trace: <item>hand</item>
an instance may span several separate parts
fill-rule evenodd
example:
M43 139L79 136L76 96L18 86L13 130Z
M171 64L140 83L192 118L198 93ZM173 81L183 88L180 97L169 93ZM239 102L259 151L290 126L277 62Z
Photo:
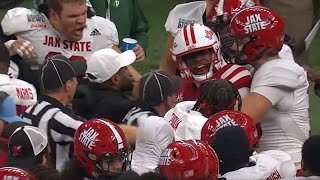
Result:
M320 75L319 73L315 73L309 66L303 65L303 67L307 74L308 80L313 81L311 82L315 82L319 80L320 80Z
M132 50L135 52L136 58L136 62L140 62L144 60L145 58L145 54L143 49L138 43L135 48Z
M17 39L19 40L15 40L15 41L11 46L11 52L15 52L14 53L19 55L21 58L26 59L32 58L37 56L35 49L31 42L28 41L23 39Z

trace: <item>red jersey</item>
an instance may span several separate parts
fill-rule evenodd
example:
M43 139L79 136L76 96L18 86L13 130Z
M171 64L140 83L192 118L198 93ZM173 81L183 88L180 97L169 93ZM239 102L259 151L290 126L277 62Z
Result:
M243 66L238 65L234 64L226 64L213 75L212 79L224 79L228 80L234 84L237 88L239 90L243 89L247 89L249 90L251 83L251 75L249 71ZM181 83L177 93L177 98L176 96L177 101L181 102L182 101L194 101L198 99L202 91L203 85L204 83L198 85L191 81L184 79ZM239 94L243 97L243 96L247 94Z

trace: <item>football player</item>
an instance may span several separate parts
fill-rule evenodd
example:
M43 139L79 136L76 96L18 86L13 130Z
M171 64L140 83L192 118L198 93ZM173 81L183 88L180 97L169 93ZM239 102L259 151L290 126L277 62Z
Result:
M8 72L10 68L10 57L8 52L7 49L4 44L0 41L0 55L1 59L0 64L0 91L4 91L5 92L10 96L12 97L16 106L17 115L21 115L29 106L31 106L37 102L37 95L35 87L33 85L19 79L13 78L8 75Z
M229 35L228 30L228 26L231 19L234 14L238 11L246 7L256 5L260 5L259 0L206 0L180 4L173 9L172 9L167 18L165 25L166 30L169 34L168 35L167 46L160 64L160 68L165 70L175 75L177 68L178 64L172 59L172 53L170 50L174 48L174 39L176 36L179 29L187 25L192 24L203 24L211 29L219 35L223 46L227 47L232 45L233 39Z
M171 125L175 131L175 140L201 139L201 130L203 126L206 122L208 118L217 113L224 110L228 110L241 109L241 98L238 91L232 83L227 80L221 79L207 81L202 91L201 95L197 101L185 101L178 103L175 107L171 109L166 113L164 117Z
M113 22L98 16L87 17L88 6L90 6L89 1L83 0L74 0L70 1L56 0L34 0L35 9L28 9L19 7L9 10L1 21L3 32L6 36L14 35L19 39L6 42L6 45L11 55L19 54L31 68L31 70L37 70L46 57L56 54L62 54L72 60L88 61L92 53L103 48L113 48L120 52L120 50L117 46L119 43L117 30ZM144 52L137 51L137 58L144 58ZM130 70L134 77L138 78L139 74L132 68Z
M203 83L212 79L226 79L233 83L239 91L242 98L248 93L251 82L251 76L249 71L243 66L232 64L227 64L222 57L220 50L221 46L217 36L210 28L200 24L190 24L180 29L175 38L173 44L174 44L172 52L174 60L176 61L178 68L183 79L177 93L177 101L194 101L199 97L203 87Z
M118 125L107 119L91 119L82 124L77 130L74 137L74 153L75 159L67 163L62 171L62 175L63 179L84 179L107 178L111 178L119 175L123 172L130 170L131 158L131 151L123 131Z
M301 167L301 150L303 143L309 136L310 127L309 120L309 109L308 82L306 73L303 68L290 59L280 58L279 53L283 45L284 39L284 23L280 16L272 10L262 7L251 7L238 12L231 21L230 26L231 35L236 38L233 48L237 51L238 59L250 64L255 68L255 72L252 82L250 92L243 100L241 111L253 118L256 124L261 123L262 135L259 142L258 152L269 150L281 150L289 154L295 163L298 171Z

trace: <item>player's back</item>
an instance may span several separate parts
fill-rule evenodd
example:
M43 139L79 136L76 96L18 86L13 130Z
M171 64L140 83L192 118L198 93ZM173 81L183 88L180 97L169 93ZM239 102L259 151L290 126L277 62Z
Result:
M17 107L17 114L20 115L26 110L26 108L36 103L37 101L37 94L35 89L33 85L21 80L17 79L11 78L7 75L4 75L0 74L0 91L4 91L5 92L14 99L14 101Z
M37 69L39 64L43 62L47 55L62 54L71 59L72 60L89 60L92 53L97 50L104 48L111 48L115 45L118 45L118 37L115 25L110 21L104 18L96 16L87 19L87 27L83 33L83 38L79 41L69 41L53 27L47 17L43 14L33 9L19 8L15 8L8 11L1 23L5 35L13 35L22 38L31 42L35 48L38 57L26 61L31 65L33 69Z
M235 171L229 172L223 175L227 180L233 180L231 179L238 180L273 180L294 177L296 173L294 164L289 155L281 151L271 150L273 151L266 151L259 154L256 154L250 157L250 162L255 165L249 167L245 167Z

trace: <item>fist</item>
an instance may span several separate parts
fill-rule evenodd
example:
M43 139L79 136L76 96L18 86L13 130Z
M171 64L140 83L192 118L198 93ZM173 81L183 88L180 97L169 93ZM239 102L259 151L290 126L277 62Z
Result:
M11 46L11 52L15 53L13 54L18 54L21 58L26 59L32 58L37 56L35 50L35 49L31 42L28 41L23 39L17 39L19 40L15 40Z

